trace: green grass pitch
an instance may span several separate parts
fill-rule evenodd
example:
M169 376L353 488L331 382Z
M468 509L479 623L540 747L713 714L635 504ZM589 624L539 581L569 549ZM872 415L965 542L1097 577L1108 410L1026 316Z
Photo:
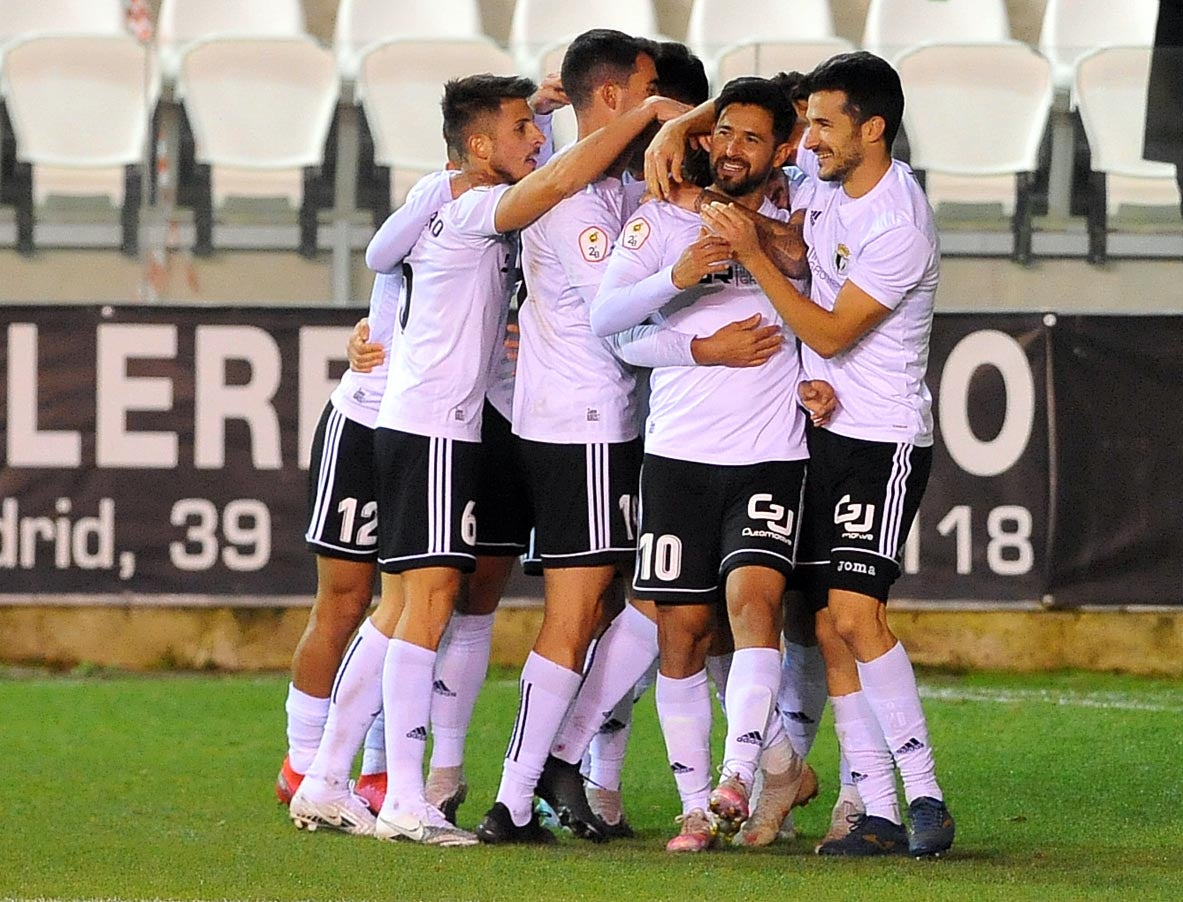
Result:
M800 840L756 851L728 849L677 858L663 852L677 806L650 694L640 702L626 769L626 806L639 838L596 847L565 837L557 847L435 850L326 833L297 833L274 801L271 786L283 750L284 677L95 674L75 677L12 671L0 673L0 899L330 900L734 900L918 900L1183 899L1183 688L1178 683L1090 674L1025 676L924 674L922 684L942 781L959 827L954 853L945 860L824 861L811 854L836 793L835 741L828 718L811 759L823 780L821 797L799 815ZM492 800L516 702L513 674L494 673L480 701L468 747L470 793L460 824L472 828Z

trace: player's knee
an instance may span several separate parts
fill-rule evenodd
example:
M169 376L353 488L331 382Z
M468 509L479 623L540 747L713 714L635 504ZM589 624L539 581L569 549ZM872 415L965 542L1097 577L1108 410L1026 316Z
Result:
M348 637L359 624L372 603L372 583L361 583L337 582L318 586L317 596L309 619L309 631L323 631Z
M781 627L781 613L779 597L748 596L728 600L728 613L735 639L739 645L764 644L778 641Z
M878 632L878 621L873 615L869 616L862 609L840 608L836 610L831 606L831 616L834 632L849 648L854 648ZM819 631L819 641L822 635Z

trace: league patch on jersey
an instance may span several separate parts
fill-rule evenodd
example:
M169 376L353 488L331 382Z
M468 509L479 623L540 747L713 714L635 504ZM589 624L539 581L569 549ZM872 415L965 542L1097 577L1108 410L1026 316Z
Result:
M642 217L637 217L626 224L621 241L624 247L633 250L639 250L647 240L651 233L651 228L648 222Z
M839 275L844 275L849 267L850 257L851 252L847 246L840 243L837 248L834 259L834 264L836 271Z
M579 244L581 253L585 261L591 263L598 263L606 259L608 250L608 243L605 233L598 227L593 226L586 229L579 234Z

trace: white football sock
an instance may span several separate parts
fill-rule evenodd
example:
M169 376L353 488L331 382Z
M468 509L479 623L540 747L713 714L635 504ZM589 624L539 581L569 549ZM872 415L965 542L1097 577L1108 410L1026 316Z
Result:
M659 659L655 658L640 680L635 684L633 692L633 697L634 703L640 699L655 683L659 668Z
M318 752L309 770L309 777L333 788L341 788L347 785L355 755L382 704L382 672L390 640L367 618L362 623L355 638L345 653L333 687L328 718Z
M722 710L726 713L726 707L725 700L729 674L733 660L733 652L720 655L707 655L706 660L706 669L715 687L715 696Z
M656 625L630 604L613 620L597 643L576 696L554 740L551 753L562 760L575 765L581 761L591 742L618 703L625 698L631 699L635 686L658 655Z
M385 738L385 721L384 714L380 711L369 728L365 737L362 762L360 770L361 776L386 773Z
M592 739L589 748L589 760L587 770L588 780L594 785L604 789L619 791L623 766L632 724L633 692L629 692L616 706Z
M796 752L801 758L807 757L813 745L827 698L827 686L824 662L818 646L804 646L786 642L782 662L782 672L778 704L786 733Z
M659 673L656 682L656 706L670 764L682 804L682 813L687 814L696 808L707 812L712 778L710 744L712 708L706 669L684 679L669 678Z
M860 681L871 709L879 723L900 773L907 801L926 796L942 801L943 795L936 779L934 757L911 663L901 643L897 642L888 652L867 663L857 662Z
M496 800L506 805L516 826L524 826L531 817L534 792L558 729L580 685L582 675L557 664L532 651L525 662L520 679L520 696L517 717L503 766L502 776Z
M839 771L840 785L844 787L849 786L854 787L854 782L849 762L839 742Z
M432 699L432 686L436 652L399 639L391 639L382 676L382 698L386 724L386 749L388 769L388 789L383 809L392 812L398 807L414 807L423 803L424 791L423 767Z
M317 752L329 713L331 699L315 697L301 691L290 683L285 706L287 717L288 758L291 767L297 774L306 774Z
M753 785L755 772L762 749L770 743L770 733L774 732L783 737L783 730L775 704L779 688L781 671L779 650L770 648L746 648L735 650L727 682L725 709L728 723L722 771L724 777L737 774L750 791Z
M849 764L852 782L857 788L869 815L883 817L897 824L901 823L892 758L878 723L862 691L830 698L836 729L842 752Z
M435 666L431 712L431 727L433 742L431 765L433 769L463 766L464 746L476 701L487 674L493 631L494 615L470 615L454 613L441 642Z

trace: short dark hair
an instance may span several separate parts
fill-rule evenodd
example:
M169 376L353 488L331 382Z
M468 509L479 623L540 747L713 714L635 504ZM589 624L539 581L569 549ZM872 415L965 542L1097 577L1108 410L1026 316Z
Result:
M904 109L904 95L898 73L887 61L866 51L855 51L834 56L817 66L807 77L809 92L840 91L846 94L845 112L860 124L875 116L883 118L885 123L884 140L889 153L900 126Z
M448 81L445 85L441 106L443 114L443 134L450 156L454 155L461 160L467 156L466 144L477 121L486 115L499 113L503 100L512 99L528 99L536 90L536 84L528 78L516 76L498 76L485 73Z
M751 105L761 107L769 113L772 119L772 130L775 143L780 144L788 140L796 123L796 113L786 93L771 80L753 76L746 76L733 79L725 85L715 101L715 110L716 120L721 116L728 106L735 104Z
M637 56L643 53L654 57L656 51L652 42L609 29L592 29L577 36L566 49L561 67L561 83L573 107L577 112L590 106L595 89L607 81L627 81L636 69Z
M782 89L793 103L804 101L808 100L809 90L807 79L808 75L795 70L788 72L780 72L770 79Z
M702 61L685 45L678 42L669 41L657 43L655 61L658 77L658 88L661 95L695 107L710 98L709 81Z

